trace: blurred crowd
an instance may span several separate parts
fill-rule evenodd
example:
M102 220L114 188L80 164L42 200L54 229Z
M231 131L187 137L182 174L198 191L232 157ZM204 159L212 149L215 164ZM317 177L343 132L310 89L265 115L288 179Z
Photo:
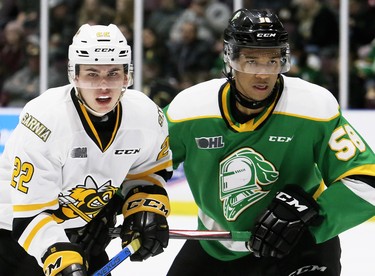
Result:
M142 90L163 108L181 90L199 82L216 77L222 77L222 51L223 47L222 34L232 13L233 1L225 0L144 0ZM244 8L271 8L277 12L289 34L292 58L292 69L287 74L291 76L297 76L325 87L338 99L339 89L339 10L340 0L243 0ZM21 107L28 101L39 94L39 64L40 0L0 0L0 106ZM134 15L134 0L48 0L49 8L49 70L48 87L60 86L68 83L67 72L67 57L68 47L79 26L85 23L94 24L116 24L122 30L130 45L133 46ZM349 0L349 38L350 44L349 69L349 109L375 109L375 0Z

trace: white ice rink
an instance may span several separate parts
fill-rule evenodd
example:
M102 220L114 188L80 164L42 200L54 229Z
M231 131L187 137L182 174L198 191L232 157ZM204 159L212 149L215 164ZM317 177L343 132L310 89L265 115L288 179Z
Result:
M374 252L375 244L375 222L367 222L342 234L341 236L342 248L342 276L375 276L375 256ZM165 276L170 265L174 257L178 252L184 241L182 240L170 240L169 247L161 254L151 258L141 263L131 262L128 258L111 272L113 276L135 276L133 275L144 276L148 275L157 276ZM170 223L170 228L181 229L192 229L196 224L195 218L191 216L171 216L169 221ZM109 253L111 258L121 250L119 239L115 239L109 246Z

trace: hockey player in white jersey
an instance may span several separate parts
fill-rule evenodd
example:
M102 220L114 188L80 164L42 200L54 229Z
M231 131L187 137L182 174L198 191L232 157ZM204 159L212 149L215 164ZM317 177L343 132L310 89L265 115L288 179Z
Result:
M167 123L160 108L143 93L127 88L131 83L131 49L121 31L113 24L106 26L85 24L79 29L70 46L68 71L70 84L62 87L53 88L26 104L21 114L19 123L6 144L0 163L0 275L52 275L73 276L89 275L104 265L109 260L104 248L110 243L108 228L116 225L116 214L123 214L123 220L121 236L123 246L127 245L136 237L140 237L141 248L131 256L131 261L141 261L162 252L169 240L167 217L170 212L169 201L164 185L172 173Z

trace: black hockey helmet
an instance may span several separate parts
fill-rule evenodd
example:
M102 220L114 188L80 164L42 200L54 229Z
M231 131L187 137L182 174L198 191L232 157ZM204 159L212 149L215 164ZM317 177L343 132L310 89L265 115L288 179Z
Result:
M266 9L262 10L256 10L240 9L233 14L226 29L224 31L224 60L227 65L237 70L247 72L236 67L235 61L239 58L241 48L254 48L281 49L281 64L279 73L286 73L290 68L290 53L288 39L288 35L283 25L276 14L270 10Z

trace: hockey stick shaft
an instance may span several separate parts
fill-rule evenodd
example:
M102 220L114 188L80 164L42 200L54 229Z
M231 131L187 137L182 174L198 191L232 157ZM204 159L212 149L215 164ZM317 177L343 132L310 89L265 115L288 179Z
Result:
M170 239L178 239L201 240L214 240L223 241L227 240L232 241L247 241L250 239L251 233L250 231L223 231L201 230L185 230L169 229L169 235ZM114 238L120 236L121 228L115 228L110 231L110 236Z
M247 231L223 231L201 230L175 230L171 229L169 232L169 238L174 239L205 240L232 241L249 241L252 232ZM95 272L92 276L103 276L108 275L111 271L132 254L139 249L140 245L140 241L137 239L131 242L128 246L123 249L115 256L105 265L99 270ZM120 237L121 227L116 228L110 229L110 236L113 238Z
M134 252L138 250L140 246L140 242L139 239L134 239L129 245L125 247L116 255L105 265L100 269L93 274L92 276L103 276L107 275L116 267L121 263L127 258L133 254Z

